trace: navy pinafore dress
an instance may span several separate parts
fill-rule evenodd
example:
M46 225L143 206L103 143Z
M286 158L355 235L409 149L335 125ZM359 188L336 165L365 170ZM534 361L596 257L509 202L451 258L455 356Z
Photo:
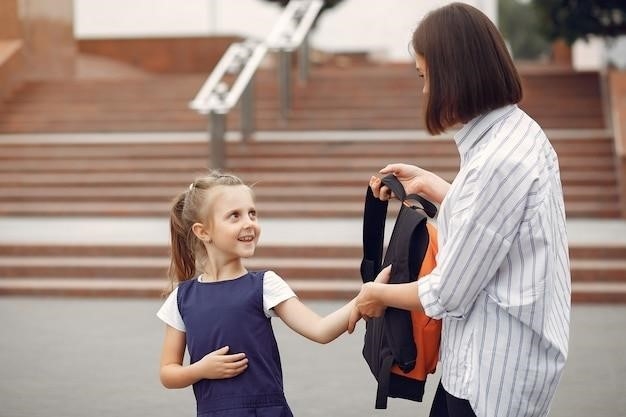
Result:
M263 280L264 272L250 272L236 279L209 283L199 282L197 278L182 282L178 288L178 307L186 329L186 341L191 363L195 363L207 354L224 346L230 346L229 354L244 352L249 360L247 370L233 378L209 380L204 378L193 385L198 417L293 417L285 398L283 390L282 370L279 353L270 320L263 312Z

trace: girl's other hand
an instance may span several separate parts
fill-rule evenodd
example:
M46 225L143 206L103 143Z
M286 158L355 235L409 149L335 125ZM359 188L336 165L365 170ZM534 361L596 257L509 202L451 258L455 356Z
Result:
M207 354L201 360L196 363L203 379L223 379L235 377L245 371L248 366L248 360L246 357L245 353L227 354L229 350L229 346L225 346Z

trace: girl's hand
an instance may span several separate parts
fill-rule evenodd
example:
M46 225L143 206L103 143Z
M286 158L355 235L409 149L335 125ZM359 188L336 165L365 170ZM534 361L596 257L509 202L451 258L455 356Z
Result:
M243 372L247 369L248 363L245 353L227 354L229 350L229 346L225 346L207 354L199 361L195 364L203 379L223 379L235 377Z

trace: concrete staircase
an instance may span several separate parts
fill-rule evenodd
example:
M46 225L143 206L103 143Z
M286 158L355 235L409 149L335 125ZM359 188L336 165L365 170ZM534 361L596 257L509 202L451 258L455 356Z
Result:
M196 175L204 171L209 157L207 143L180 142L172 143L135 143L117 142L94 144L43 144L17 143L1 145L0 162L0 214L16 216L32 215L45 216L83 215L120 216L167 216L170 199ZM380 140L308 140L257 141L249 143L229 143L227 149L227 169L239 175L255 187L261 214L266 217L361 217L364 191L369 177L390 162L416 163L452 181L458 168L458 155L452 139L388 140L381 136ZM568 217L614 218L619 216L617 188L611 137L603 132L572 138L553 137L553 143L559 155Z
M0 132L9 133L93 132L202 131L207 129L207 120L186 107L206 78L206 74L149 76L143 79L53 81L25 83L0 110ZM255 84L256 110L256 125L258 130L309 130L422 129L421 100L418 94L422 87L414 69L410 65L378 65L343 68L315 68L307 86L295 85L293 95L293 107L286 123L278 118L278 88L275 72L267 70L258 73ZM597 72L549 71L526 70L522 74L525 92L521 106L545 128L592 129L605 129L599 77ZM239 125L239 113L236 108L228 117L228 127L235 130Z
M0 216L54 219L59 216L79 216L127 218L158 217L166 220L170 199L208 166L209 152L205 140L188 140L188 133L169 134L166 140L124 138L123 132L191 132L206 130L206 120L185 107L203 80L203 76L179 75L134 80L27 83L0 110L0 133L59 133L53 140L15 135L0 139ZM255 186L261 218L358 219L362 215L364 193L369 177L388 162L414 162L451 180L458 168L458 155L450 137L431 138L413 129L423 129L417 92L421 87L411 67L384 66L316 69L307 88L295 88L294 106L286 123L278 118L276 81L266 72L257 76L257 127L265 138L250 142L229 142L227 146L227 168ZM616 219L619 215L612 135L605 127L597 73L549 72L524 72L525 98L521 105L545 127L559 155L568 217L586 219ZM167 251L166 245L48 244L36 243L36 231L24 231L33 235L34 243L0 244L0 294L142 297L158 297L166 287ZM361 248L354 245L303 245L278 244L261 247L248 264L251 268L271 268L282 274L303 298L348 298L358 290ZM626 302L626 245L589 245L578 243L570 248L575 302ZM88 136L93 132L118 132L110 140ZM237 111L227 118L230 129L238 128ZM327 130L340 131L330 140ZM356 139L365 133L369 140Z

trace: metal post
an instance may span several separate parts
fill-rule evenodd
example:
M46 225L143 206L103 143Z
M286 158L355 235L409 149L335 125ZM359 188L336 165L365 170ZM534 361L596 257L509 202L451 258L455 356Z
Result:
M300 82L304 84L307 82L309 74L309 35L307 34L304 38L302 43L299 49L299 57L298 61L299 65L299 78Z
M255 129L254 110L254 75L250 80L243 93L241 99L241 131L243 140L246 141L250 138Z
M224 114L211 111L209 116L210 130L210 158L211 168L216 169L223 169L225 166L225 141L226 115Z
M279 49L279 70L280 100L280 110L281 118L286 122L291 102L291 84L290 80L291 76L291 52L284 49Z

